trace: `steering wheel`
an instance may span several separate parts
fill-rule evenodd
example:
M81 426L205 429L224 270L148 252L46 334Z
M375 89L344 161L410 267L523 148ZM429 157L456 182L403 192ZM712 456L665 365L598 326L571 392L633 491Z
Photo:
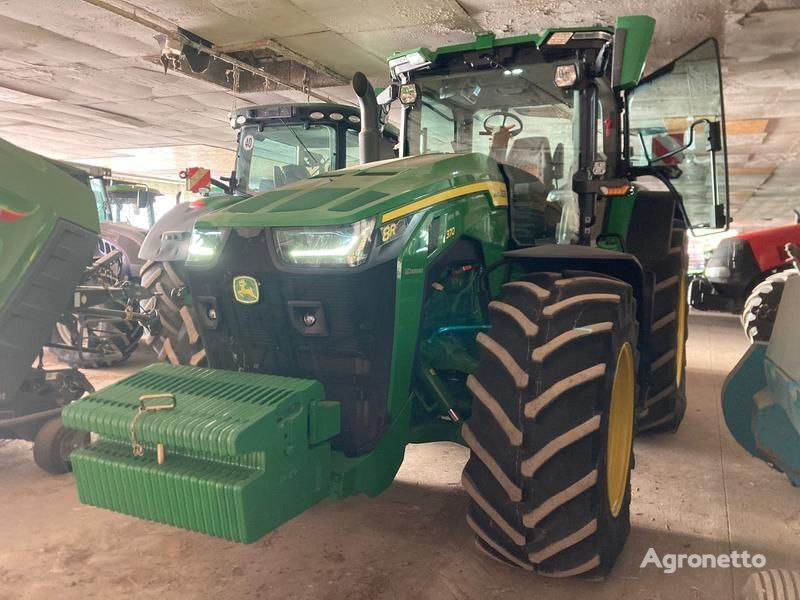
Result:
M311 152L303 152L303 165L310 170L317 168L319 173L326 172L328 160L322 154Z
M483 124L484 131L479 133L482 135L492 135L497 132L501 128L507 126L508 121L511 121L515 127L510 133L512 137L517 136L523 130L523 124L520 118L508 112L499 111L489 115L484 119ZM491 119L498 123L496 124L490 124Z

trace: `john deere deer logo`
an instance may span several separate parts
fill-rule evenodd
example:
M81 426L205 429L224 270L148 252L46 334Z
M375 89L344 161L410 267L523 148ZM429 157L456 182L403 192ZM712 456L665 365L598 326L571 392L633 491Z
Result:
M260 293L258 283L255 278L248 276L238 276L233 279L233 290L236 301L243 304L254 304L258 302L260 298Z

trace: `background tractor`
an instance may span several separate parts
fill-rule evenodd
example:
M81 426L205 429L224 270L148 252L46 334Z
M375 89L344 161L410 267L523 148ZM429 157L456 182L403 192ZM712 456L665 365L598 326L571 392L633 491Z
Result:
M471 500L467 518L480 549L503 563L555 577L603 575L611 569L629 534L633 434L638 430L675 430L685 411L686 233L688 228L727 226L727 189L719 56L712 39L642 80L641 76L655 23L648 17L625 17L612 28L561 29L503 39L482 33L473 43L398 53L389 59L392 82L374 103L364 102L361 132L366 163L376 156L377 116L393 103L401 103L400 158L319 174L207 214L196 220L185 271L210 369L158 364L70 405L64 413L69 426L98 433L101 439L73 456L76 479L82 502L239 541L251 542L323 499L380 493L394 480L407 444L446 440L467 444L471 453L461 481ZM654 179L662 189L651 192L637 180ZM661 139L680 137L681 142L664 149Z
M693 277L690 283L690 303L695 309L740 313L743 327L750 341L769 342L786 280L798 272L788 248L800 245L800 223L745 232L722 240L708 259L703 274Z
M784 251L787 257L785 263L789 266L771 274L755 286L745 302L741 317L742 325L748 338L752 342L760 341L765 342L769 341L772 334L785 287L789 280L800 274L800 245L790 242L784 245Z
M229 206L253 195L317 175L359 163L359 137L361 115L355 106L322 103L255 106L239 109L231 113L230 125L237 131L238 145L235 169L226 183L214 181L226 193L210 195L194 201L177 205L162 217L150 230L139 252L139 258L145 262L141 270L141 284L153 294L145 307L159 311L162 327L159 333L145 336L144 340L162 360L177 364L204 365L206 355L196 317L190 301L183 295L186 288L183 264L186 259L193 227L196 220L209 212ZM398 135L390 128L381 136L377 150L381 158L393 158Z
M62 315L55 325L50 348L60 361L74 367L93 368L112 366L128 360L146 329L141 321L154 323L154 315L139 320L126 317L139 312L138 300L146 296L146 292L136 286L142 264L137 255L146 236L146 230L128 222L134 214L144 210L142 225L151 226L154 220L153 206L155 198L160 192L142 184L112 183L110 170L98 167L56 162L57 166L91 189L100 222L100 232L92 259L78 285L82 293L92 290L92 302L74 306ZM96 288L106 289L105 294Z

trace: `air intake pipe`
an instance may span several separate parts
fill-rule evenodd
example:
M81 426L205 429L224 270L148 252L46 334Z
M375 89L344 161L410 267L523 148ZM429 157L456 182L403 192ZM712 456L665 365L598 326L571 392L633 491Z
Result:
M361 129L359 135L359 155L360 163L364 164L376 161L379 157L379 146L380 132L379 115L375 92L373 87L365 75L361 72L355 72L352 81L352 87L359 100L361 119Z

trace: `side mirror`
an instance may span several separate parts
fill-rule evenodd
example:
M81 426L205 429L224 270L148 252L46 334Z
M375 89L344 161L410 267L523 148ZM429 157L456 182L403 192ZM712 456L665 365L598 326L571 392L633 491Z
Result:
M713 234L719 229L727 229L730 219L729 194L721 72L718 44L714 39L708 39L677 59L644 78L627 96L627 107L630 138L638 135L643 155L635 162L646 163L643 173L656 175L673 192L680 204L684 219L695 237L701 229ZM626 42L626 50L633 48Z
M711 153L716 152L720 152L723 150L721 122L717 121L708 123L707 132L706 151Z
M564 147L563 143L558 143L552 155L553 180L561 180L564 176Z

